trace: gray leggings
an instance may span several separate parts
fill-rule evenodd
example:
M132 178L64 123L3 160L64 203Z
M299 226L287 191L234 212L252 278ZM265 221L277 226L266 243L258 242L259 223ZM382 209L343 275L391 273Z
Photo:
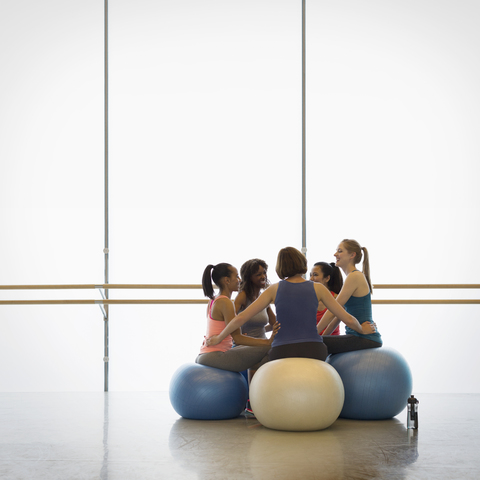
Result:
M225 370L240 372L252 367L257 364L261 366L269 360L268 353L270 346L261 347L243 346L241 345L224 352L217 351L205 353L198 355L196 359L196 363L203 365Z
M344 335L323 335L323 343L327 346L328 354L334 354L364 349L377 348L382 346L382 344L378 342L351 334Z

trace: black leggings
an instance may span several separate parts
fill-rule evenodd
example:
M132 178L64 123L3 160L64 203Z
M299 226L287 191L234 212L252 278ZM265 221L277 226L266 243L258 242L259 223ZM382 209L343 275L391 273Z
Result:
M328 350L328 354L334 354L352 351L382 347L381 343L365 338L350 334L345 335L324 335L323 340Z
M303 343L295 343L277 346L272 348L269 352L269 360L275 360L285 358L297 357L304 358L310 358L325 361L328 354L326 346L323 342L305 342Z

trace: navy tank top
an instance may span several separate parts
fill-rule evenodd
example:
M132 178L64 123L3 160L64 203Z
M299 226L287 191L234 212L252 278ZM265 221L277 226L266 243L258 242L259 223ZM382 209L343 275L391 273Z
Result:
M316 326L316 314L318 306L318 301L313 282L309 281L298 283L293 283L283 280L279 282L275 302L277 321L282 325L272 344L272 347L294 343L313 342L323 342L323 338L318 334Z

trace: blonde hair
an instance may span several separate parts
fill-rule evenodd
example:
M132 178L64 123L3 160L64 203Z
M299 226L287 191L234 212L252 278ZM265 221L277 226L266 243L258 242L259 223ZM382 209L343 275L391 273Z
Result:
M350 253L355 253L355 257L354 262L355 265L361 262L363 257L362 273L365 275L371 294L373 290L370 275L369 256L368 251L365 247L361 247L359 243L355 240L351 239L344 239L341 243L343 244L345 249Z

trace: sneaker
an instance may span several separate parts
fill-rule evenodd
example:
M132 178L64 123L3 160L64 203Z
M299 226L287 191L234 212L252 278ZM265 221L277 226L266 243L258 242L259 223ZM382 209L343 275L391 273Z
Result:
M251 418L256 418L251 407L250 400L248 399L246 404L244 412L245 416L247 416Z
M245 417L250 418L256 418L251 408L245 408L244 413Z

